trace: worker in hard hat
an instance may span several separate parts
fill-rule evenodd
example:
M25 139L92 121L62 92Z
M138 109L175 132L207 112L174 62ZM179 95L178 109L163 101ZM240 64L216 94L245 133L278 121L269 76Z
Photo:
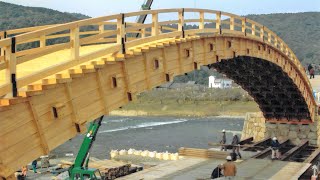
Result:
M226 142L226 132L224 128L222 131L222 137L220 142L221 146L221 151L224 151L222 150L227 151L227 147L225 146Z
M233 145L232 148L232 153L236 154L241 159L242 157L240 153L240 140L237 134L234 134L233 139L231 144Z
M234 179L235 175L236 177L237 169L235 163L233 162L231 156L227 156L226 159L228 161L218 167L223 170L223 175L224 175L226 179Z
M280 151L279 153L280 144L276 137L273 137L271 143L272 156L271 157L272 160L277 159L281 158L280 157Z

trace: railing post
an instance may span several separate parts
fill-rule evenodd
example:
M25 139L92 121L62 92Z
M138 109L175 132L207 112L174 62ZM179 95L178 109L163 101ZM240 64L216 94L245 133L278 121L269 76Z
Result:
M234 30L234 17L230 17L230 30Z
M75 27L77 28L71 29L70 40L72 45L71 52L71 59L76 60L79 58L80 45L79 38L80 38L79 35L79 27Z
M204 14L204 13L202 10L200 13L200 20L199 29L204 29L205 25L204 22L204 17L205 19Z
M261 29L260 27L260 37L262 40L263 42L264 40L264 25Z
M125 34L125 17L123 13L119 14L121 15L117 20L117 44L121 44L122 46L121 50L121 54L125 54L126 53L125 42L126 41L125 36L126 32Z
M104 24L100 24L99 27L99 33L103 33L105 29L105 28Z
M141 38L145 38L146 36L145 32L145 28L144 28L142 29L141 30Z
M159 35L159 31L158 18L158 13L156 12L152 14L152 36L157 36Z
M5 56L5 47L2 47L0 50L0 54L1 56ZM8 38L7 37L7 32L5 31L4 30L3 35L2 39Z
M41 35L40 38L40 48L47 46L46 45L46 36L45 35Z
M277 37L275 37L274 41L274 45L277 49L278 47L278 41Z
M255 36L255 24L252 24L252 29L251 27L252 31L252 35Z
M218 13L216 13L216 29L220 31L221 29L221 11Z
M246 18L243 18L242 21L242 32L245 33L246 33Z
M12 37L11 40L11 45L6 47L5 52L6 50L5 57L5 61L7 62L6 75L6 82L9 84L11 84L11 93L9 93L9 96L16 97L17 97L18 93L17 89L16 72L16 41L15 37Z
M268 32L268 42L271 43L271 34L272 33Z
M179 12L179 20L178 27L178 31L181 31L182 33L182 38L186 37L185 36L184 29L184 8L180 11Z

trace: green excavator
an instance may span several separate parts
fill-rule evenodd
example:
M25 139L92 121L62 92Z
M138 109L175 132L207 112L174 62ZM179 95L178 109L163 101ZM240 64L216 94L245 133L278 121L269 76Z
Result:
M105 178L103 177L102 177L100 172L99 169L89 168L88 167L89 160L90 154L90 150L96 137L98 131L104 116L101 116L101 117L90 123L90 125L86 134L83 141L76 158L74 164L70 167L68 171L70 180L88 180L86 179L95 180L100 180Z

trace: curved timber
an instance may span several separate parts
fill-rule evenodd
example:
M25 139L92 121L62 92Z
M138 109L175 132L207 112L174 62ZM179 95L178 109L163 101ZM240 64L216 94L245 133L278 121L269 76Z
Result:
M205 65L215 68L232 78L252 95L269 122L294 123L308 124L315 120L316 110L316 103L313 97L311 87L302 65L288 46L277 36L271 31L262 25L251 20L225 12L201 9L165 9L136 12L95 18L57 25L52 25L12 30L0 33L0 53L0 72L4 78L0 79L0 143L0 176L9 177L16 169L38 157L49 152L69 139L86 130L85 123L122 106L135 99L137 94L173 80L174 76L190 72ZM152 15L152 23L148 24L130 23L129 18L139 16L145 14ZM160 21L158 14L169 13L176 15L178 20ZM199 23L199 29L184 30L184 23ZM184 13L200 13L200 19L184 19ZM27 50L21 46L33 42L33 48ZM213 23L214 28L205 28L205 23ZM58 61L52 57L59 55L63 58ZM207 13L215 18L205 19ZM131 36L138 33L139 37ZM222 16L228 17L222 21Z

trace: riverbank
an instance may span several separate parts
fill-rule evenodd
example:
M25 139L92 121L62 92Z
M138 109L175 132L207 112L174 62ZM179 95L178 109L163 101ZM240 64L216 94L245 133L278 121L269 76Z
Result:
M192 117L203 117L207 116L230 117L245 117L246 113L251 112L258 112L259 110L257 104L253 101L200 101L190 101L182 103L177 103L176 101L156 102L134 102L130 103L122 108L111 112L110 114L116 116L169 116Z

